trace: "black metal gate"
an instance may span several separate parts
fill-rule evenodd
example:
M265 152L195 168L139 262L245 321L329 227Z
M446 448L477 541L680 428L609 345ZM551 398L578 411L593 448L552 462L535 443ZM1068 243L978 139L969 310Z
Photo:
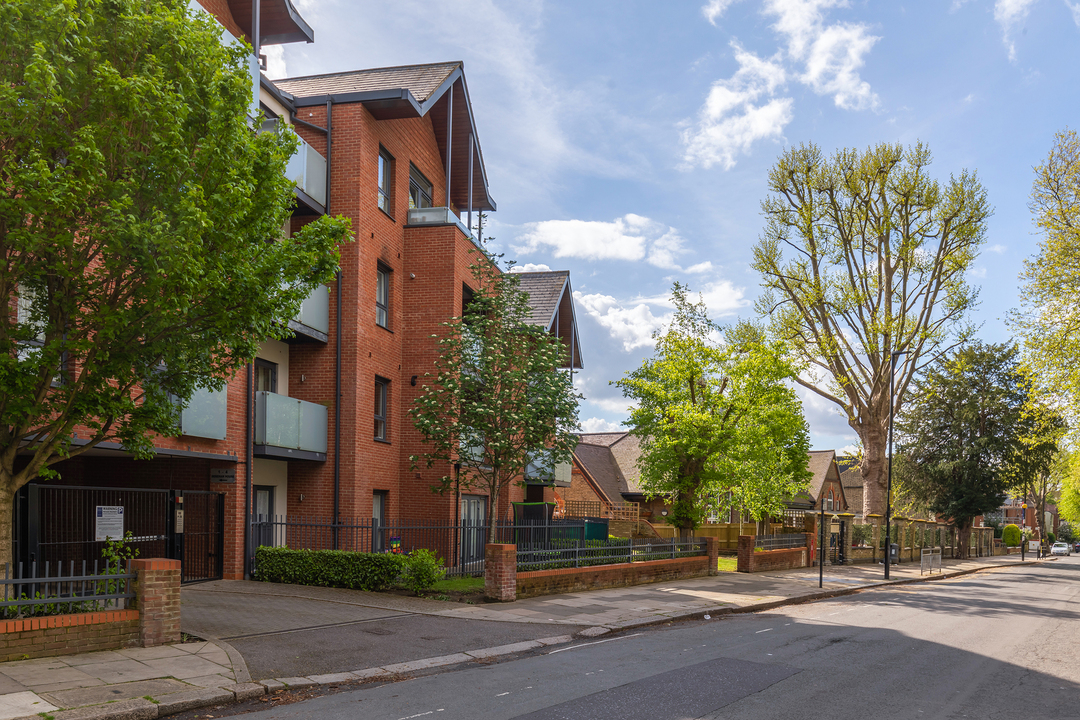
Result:
M24 563L76 563L100 561L106 542L100 538L102 508L122 519L123 531L133 535L131 544L143 558L160 557L181 560L182 583L221 579L223 575L224 522L224 495L216 492L30 484L21 489L15 499L13 531L13 558Z

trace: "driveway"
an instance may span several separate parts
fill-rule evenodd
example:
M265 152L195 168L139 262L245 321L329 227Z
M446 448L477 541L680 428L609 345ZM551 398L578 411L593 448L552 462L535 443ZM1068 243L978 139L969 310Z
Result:
M186 586L181 590L182 630L205 639L223 640L240 652L253 679L306 676L346 671L463 652L575 632L586 626L559 624L557 629L547 622L513 622L441 616L453 603L331 588L318 588L243 581L220 581Z

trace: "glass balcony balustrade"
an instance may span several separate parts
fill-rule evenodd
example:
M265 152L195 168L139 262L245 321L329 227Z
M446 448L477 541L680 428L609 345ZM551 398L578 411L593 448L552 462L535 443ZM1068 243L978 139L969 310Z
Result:
M217 392L201 388L195 390L186 406L182 408L180 420L182 435L187 436L221 440L226 438L227 424L227 388Z
M290 159L286 169L286 176L294 182L296 186L316 202L325 207L326 203L326 159L313 147L301 138L297 151Z
M325 455L327 447L328 410L325 406L266 391L258 391L256 395L255 445L264 447L267 451L261 454L284 457L290 457L289 450Z
M329 290L327 286L320 285L314 289L310 295L304 300L299 312L293 319L296 322L325 334L329 334Z

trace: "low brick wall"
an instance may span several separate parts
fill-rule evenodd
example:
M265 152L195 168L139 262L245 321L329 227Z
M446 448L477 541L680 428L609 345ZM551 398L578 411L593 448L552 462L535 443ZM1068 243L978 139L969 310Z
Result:
M136 573L134 607L129 609L60 615L0 621L0 662L19 659L49 657L131 647L148 647L180 641L180 604L179 600L180 560L138 559L131 561L132 571Z
M692 557L596 566L588 568L568 568L517 573L517 598L524 598L557 593L626 586L647 583L704 576L710 574L708 555ZM715 574L715 559L713 559L713 571Z
M803 547L754 552L755 536L740 536L739 541L737 567L737 571L749 573L807 567L808 563L808 548Z

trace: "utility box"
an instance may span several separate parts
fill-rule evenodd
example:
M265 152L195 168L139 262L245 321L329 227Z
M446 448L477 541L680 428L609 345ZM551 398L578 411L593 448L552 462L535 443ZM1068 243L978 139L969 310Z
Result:
M890 547L890 564L900 564L900 554L899 545L896 543L891 543L889 547Z

